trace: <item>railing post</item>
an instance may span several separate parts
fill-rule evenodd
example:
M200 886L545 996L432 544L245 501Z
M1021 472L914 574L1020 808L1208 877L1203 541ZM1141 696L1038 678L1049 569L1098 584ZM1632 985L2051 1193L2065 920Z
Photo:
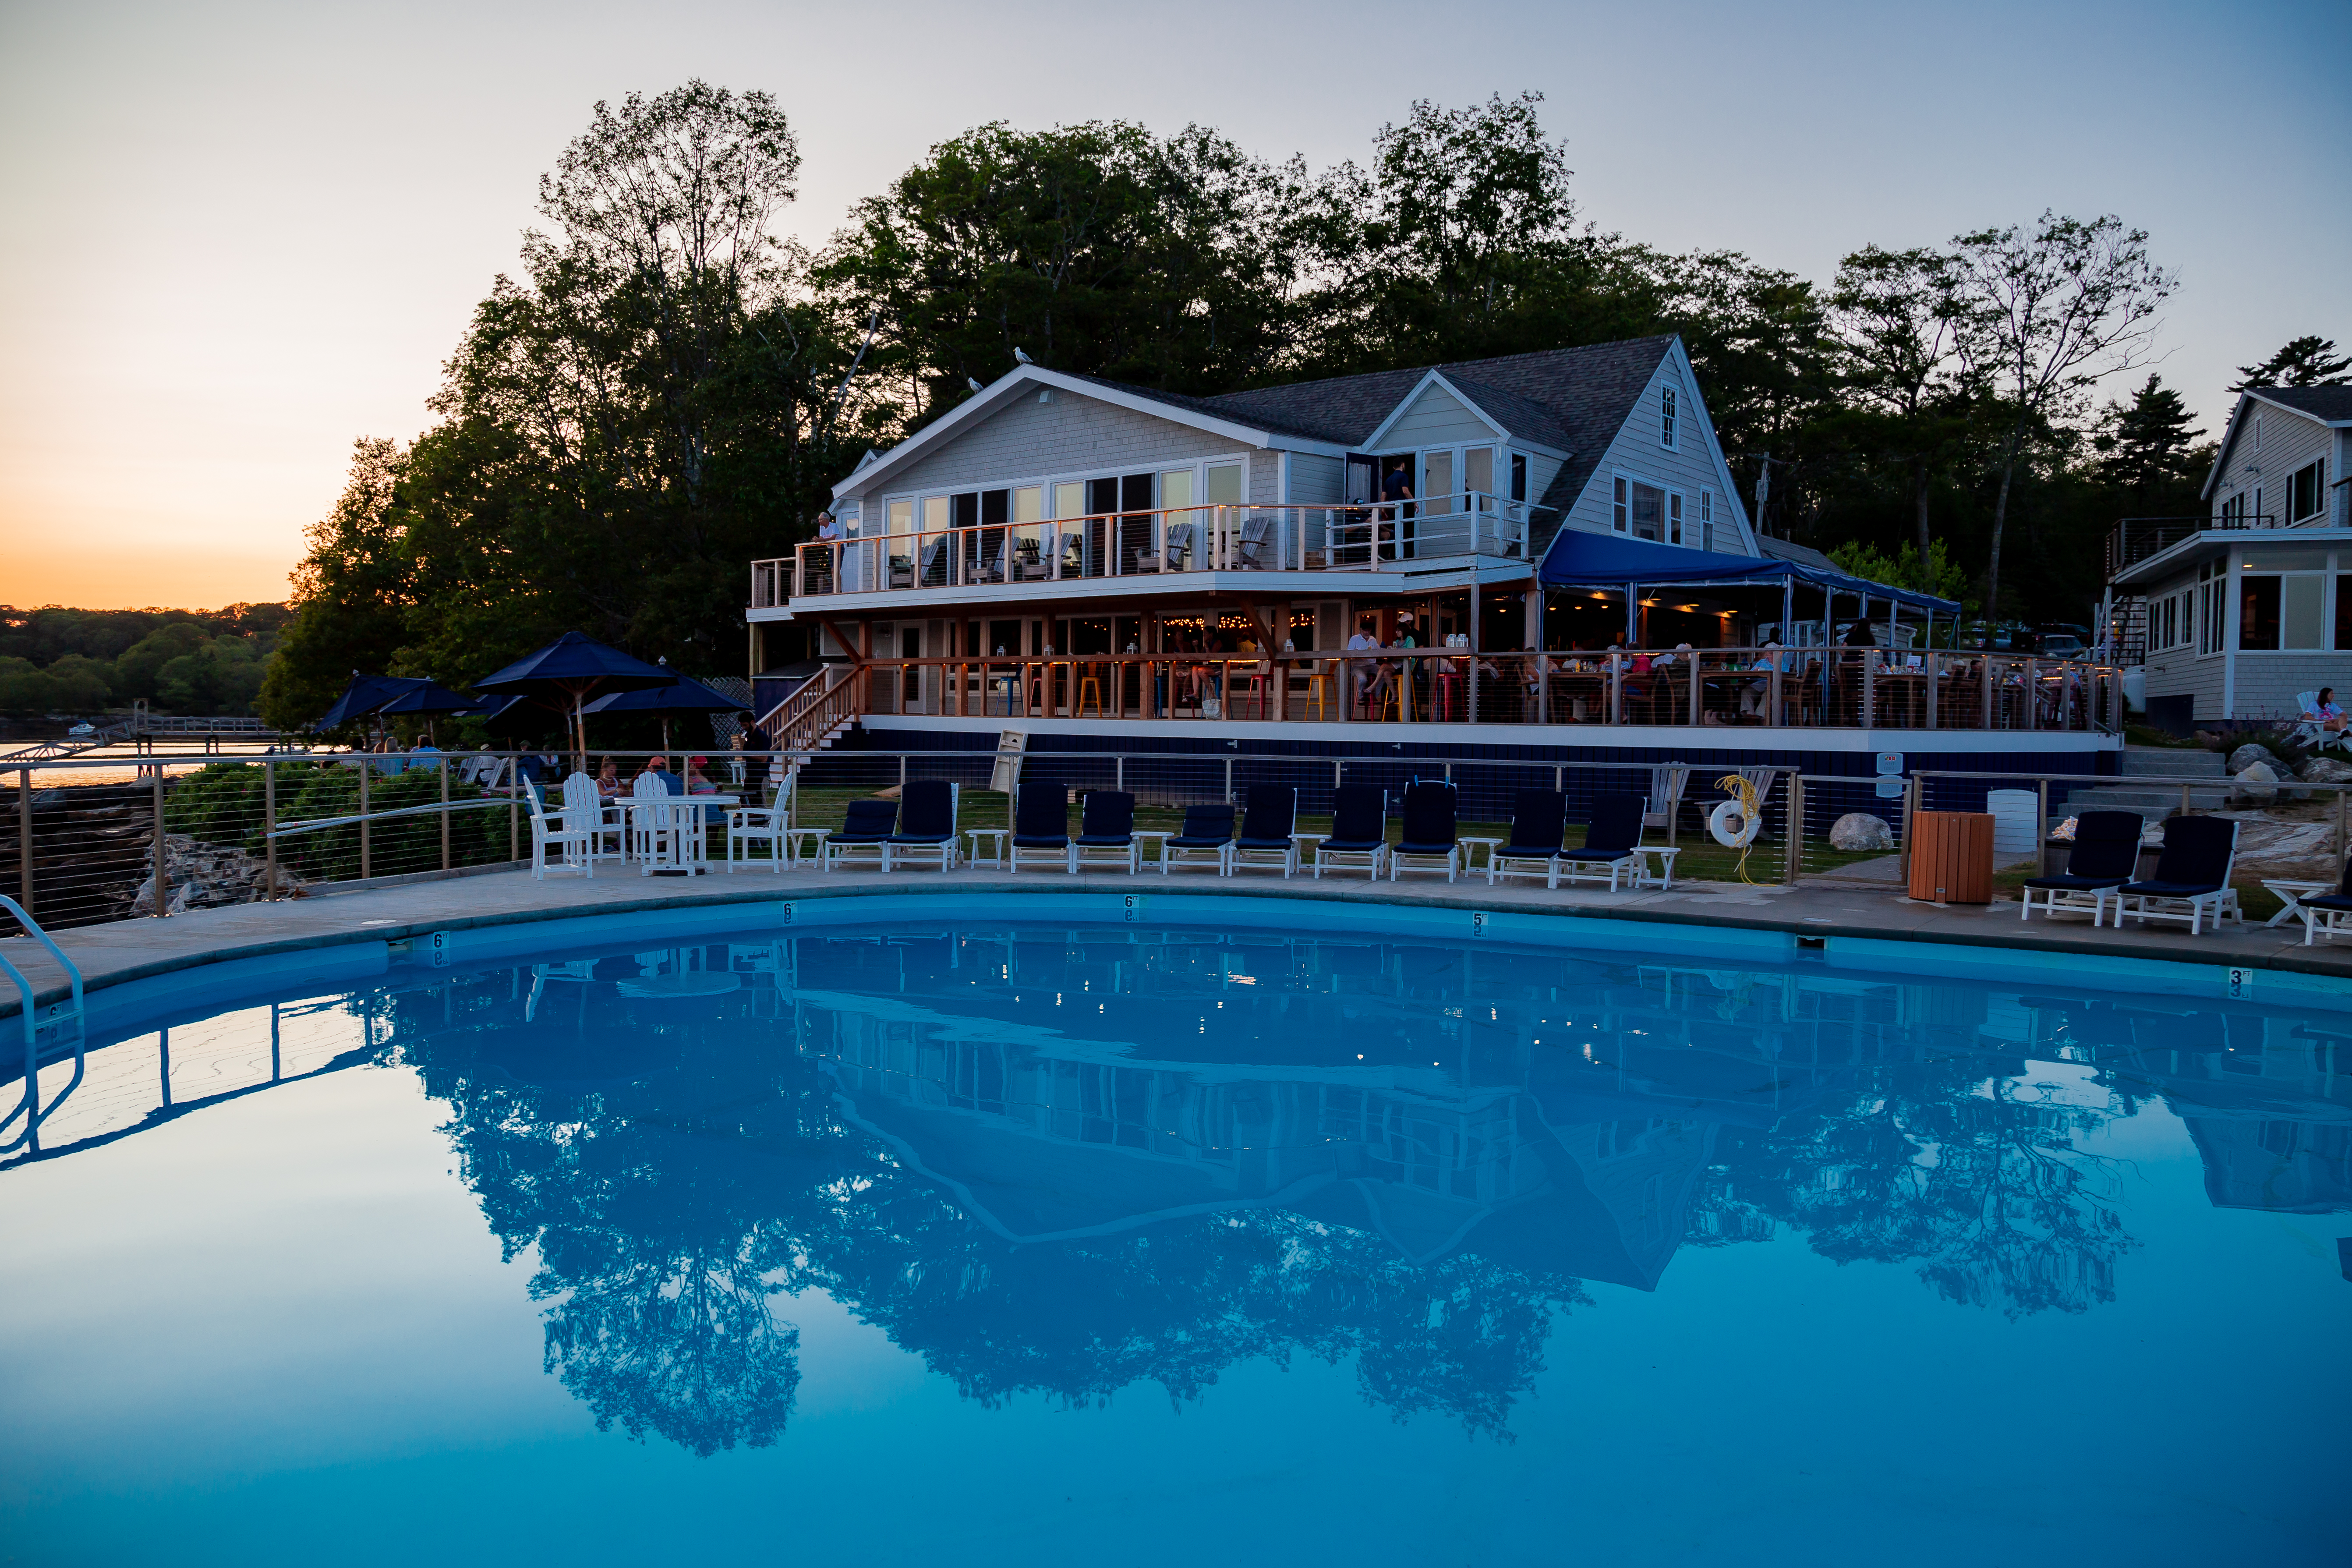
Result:
M152 913L155 918L165 918L167 911L167 865L165 834L163 769L159 763L152 769L152 869L153 894Z
M1873 726L1874 716L1874 679L1876 666L1869 655L1865 653L1861 656L1862 668L1860 712L1858 716L1861 727L1866 729Z
M1926 651L1922 661L1925 689L1924 693L1923 727L1931 731L1939 727L1938 691L1941 671L1937 655L1931 648Z
M1979 663L1981 693L1979 709L1980 729L1994 730L1999 728L1992 706L1996 687L1993 672L1993 659L1989 648Z
M1801 773L1791 772L1787 799L1787 821L1785 850L1784 883L1794 886L1801 879L1804 825L1804 783Z
M1229 805L1234 805L1234 799L1233 774L1234 759L1229 756L1224 761L1224 802Z
M360 783L359 798L360 811L361 880L368 879L372 875L372 825L368 819L373 766L370 753L362 752L360 755Z
M1612 651L1609 657L1609 682L1607 722L1614 726L1622 722L1622 689L1623 655Z
M264 840L265 846L265 900L273 900L277 898L278 858L275 839L276 788L273 759L265 758Z
M520 858L519 830L519 799L520 784L519 756L508 760L506 773L507 793L509 796L509 863Z
M449 809L449 771L446 765L446 757L436 757L436 768L439 778L441 869L446 873L451 869L451 830Z
M26 914L33 914L33 769L19 769L16 773L16 902L21 902ZM2338 795L2338 802L2343 802L2343 795Z

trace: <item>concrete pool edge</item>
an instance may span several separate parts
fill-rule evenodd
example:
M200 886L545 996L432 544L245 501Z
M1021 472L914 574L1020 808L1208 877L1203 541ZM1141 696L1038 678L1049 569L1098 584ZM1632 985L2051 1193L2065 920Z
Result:
M2352 1008L2352 952L2296 949L2253 953L2183 952L2187 933L2101 932L2036 924L2022 942L1996 929L1965 930L1891 899L1887 913L1917 925L1792 914L1812 901L1772 890L1791 914L1527 898L1528 890L1361 882L1045 876L965 873L759 878L759 887L689 885L583 906L569 890L597 884L522 884L555 896L480 913L419 907L405 920L389 905L419 900L425 889L390 889L89 928L62 934L87 973L93 1028L293 984L337 983L384 973L398 962L462 966L576 944L625 941L633 931L669 938L737 931L842 928L955 915L1104 923L1232 923L1258 929L1284 924L1269 905L1316 906L1315 929L1338 934L1495 942L1605 952L1661 952L1660 937L1679 935L1677 957L1783 962L1801 957L1855 973L2087 984L2081 958L2103 959L2092 988ZM144 957L74 950L121 946L84 933L165 938L172 951ZM257 937L245 921L207 921L243 911L295 930ZM44 1009L67 994L59 976L38 991ZM19 1011L13 995L0 1005L0 1019Z

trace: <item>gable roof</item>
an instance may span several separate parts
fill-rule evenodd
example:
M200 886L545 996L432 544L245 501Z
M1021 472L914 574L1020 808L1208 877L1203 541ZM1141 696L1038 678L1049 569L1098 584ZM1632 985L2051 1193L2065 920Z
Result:
M2352 386L2321 386L2303 387L2255 386L2241 389L2200 499L2212 500L2247 418L2250 403L2266 403L2294 415L2317 421L2327 427L2352 427Z

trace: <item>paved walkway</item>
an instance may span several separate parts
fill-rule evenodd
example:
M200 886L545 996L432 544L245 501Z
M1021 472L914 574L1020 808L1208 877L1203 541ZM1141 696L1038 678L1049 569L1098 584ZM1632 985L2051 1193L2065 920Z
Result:
M1878 885L1819 881L1794 888L1709 883L1618 893L1585 887L1552 891L1527 883L1454 882L1411 874L1403 882L1278 878L1263 872L1222 879L1202 871L1137 876L969 869L954 872L751 871L676 879L611 869L592 880L562 874L534 881L527 872L505 871L79 928L58 934L93 989L226 958L278 954L356 942L397 941L437 931L644 910L937 890L1003 896L1005 916L1017 919L1020 896L1050 892L1177 892L1576 915L1790 931L1804 935L1916 941L2191 962L2299 972L2352 980L2352 945L2303 947L2300 922L2190 936L2183 926L2095 930L2081 920L2020 921L2016 903L1942 909L1914 903ZM64 994L63 974L29 939L0 940L0 948L48 997ZM0 1002L0 1017L18 1011L12 995Z

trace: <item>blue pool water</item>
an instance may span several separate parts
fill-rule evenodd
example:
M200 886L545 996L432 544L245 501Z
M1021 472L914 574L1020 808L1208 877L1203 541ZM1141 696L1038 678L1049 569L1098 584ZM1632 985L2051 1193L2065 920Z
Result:
M1831 963L1677 956L1674 939L1605 955L1426 937L986 921L670 938L435 968L421 955L373 977L116 1031L30 1157L0 1165L0 1547L17 1563L604 1563L717 1550L793 1563L2071 1564L2341 1562L2352 1296L2339 1239L2352 1230L2352 1015L2316 1006L1863 972Z

